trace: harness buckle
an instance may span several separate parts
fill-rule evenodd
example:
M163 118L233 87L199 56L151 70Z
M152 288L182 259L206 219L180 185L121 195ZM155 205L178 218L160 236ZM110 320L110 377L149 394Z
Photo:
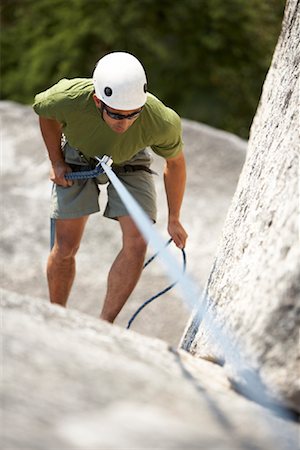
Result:
M96 166L97 167L101 165L101 163L105 163L106 165L110 167L113 163L113 161L111 157L106 155L105 155L101 158L100 158L96 156L94 157L98 162Z

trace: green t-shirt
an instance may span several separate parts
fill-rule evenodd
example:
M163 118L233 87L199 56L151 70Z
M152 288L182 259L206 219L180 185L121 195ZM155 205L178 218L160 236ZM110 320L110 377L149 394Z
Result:
M181 122L179 116L171 109L167 107L153 95L148 93L147 100L142 112L134 123L122 134L115 133L105 122L95 104L92 97L94 92L93 84L91 79L76 78L78 79L62 79L57 84L45 91L36 95L33 107L36 113L47 118L55 119L62 124L62 131L71 146L78 149L87 157L110 155L116 164L120 164L130 159L142 149L149 146L156 153L165 158L175 157L182 151L182 141Z

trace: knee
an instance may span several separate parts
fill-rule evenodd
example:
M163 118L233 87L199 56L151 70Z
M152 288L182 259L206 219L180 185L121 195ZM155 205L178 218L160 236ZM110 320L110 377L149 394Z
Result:
M144 258L146 253L147 248L147 244L143 238L141 238L143 237L139 235L134 238L127 241L127 249L133 254L137 257Z
M54 249L54 253L58 259L63 260L71 259L74 258L79 248L79 245L71 242L67 240L59 239L58 239L55 245Z

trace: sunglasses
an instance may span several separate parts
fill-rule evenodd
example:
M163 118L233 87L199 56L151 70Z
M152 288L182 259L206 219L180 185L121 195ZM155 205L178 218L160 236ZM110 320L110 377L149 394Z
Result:
M102 107L106 112L109 117L115 120L122 120L127 119L131 120L139 116L143 108L142 108L139 110L127 115L119 114L120 113L115 113L107 109L106 105L102 103Z

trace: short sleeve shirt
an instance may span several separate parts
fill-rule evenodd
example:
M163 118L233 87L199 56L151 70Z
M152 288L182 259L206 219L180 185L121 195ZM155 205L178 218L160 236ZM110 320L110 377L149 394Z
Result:
M36 95L33 107L36 113L41 116L59 121L62 126L62 131L71 146L81 151L85 156L90 157L107 155L111 156L115 164L120 164L129 160L142 149L150 146L155 153L166 159L177 156L182 151L182 133L180 117L173 110L166 106L152 94L148 93L146 103L141 113L129 128L122 134L115 133L105 122L93 99L94 89L91 79L76 78L78 79L63 79L47 90Z

